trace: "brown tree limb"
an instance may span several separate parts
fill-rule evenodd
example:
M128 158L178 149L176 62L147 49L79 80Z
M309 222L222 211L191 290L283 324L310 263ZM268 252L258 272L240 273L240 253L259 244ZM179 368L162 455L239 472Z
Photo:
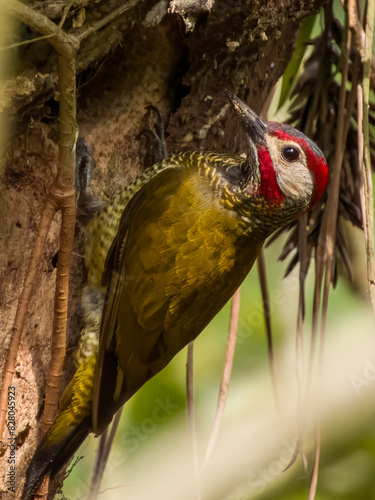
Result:
M59 23L56 27L54 32L44 35L40 36L20 42L19 42L6 46L0 48L1 51L11 49L22 46L27 45L54 37L60 32L64 24L70 9L74 1L70 1L64 9L62 17Z
M31 8L16 0L8 0L2 5L4 11L15 17L22 22L29 25L39 33L46 36L46 35L51 36L49 41L55 49L57 53L65 56L74 55L78 49L79 45L78 40L61 29L57 29L57 25L51 21L41 13Z

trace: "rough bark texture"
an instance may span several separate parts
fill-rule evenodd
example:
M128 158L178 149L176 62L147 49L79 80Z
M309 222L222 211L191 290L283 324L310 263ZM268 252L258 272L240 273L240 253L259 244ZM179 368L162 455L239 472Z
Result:
M94 188L98 195L110 198L141 171L140 143L136 137L144 127L144 106L155 105L166 117L169 152L192 149L241 152L241 136L236 129L223 90L227 87L245 100L258 113L268 94L284 70L292 54L294 41L301 19L318 11L324 0L172 1L133 1L131 8L82 41L78 57L78 127L91 147L96 161ZM0 283L1 367L5 361L17 302L43 202L57 169L58 105L56 56L48 40L12 49L14 64L7 71L3 70L3 91L0 96L0 109L8 127L12 123L12 137L0 165L2 173L0 215ZM23 337L15 379L17 416L17 486L19 499L25 469L37 442L37 430L48 364L52 318L56 253L58 246L58 216L50 233ZM77 229L72 275L65 385L74 369L73 355L78 342L80 327L79 301L85 275L82 253L84 233ZM67 16L64 26L69 32L78 35L122 5L123 1L77 1ZM58 23L67 2L61 0L42 2L28 1ZM8 33L9 44L33 35L26 26L18 26L18 33ZM2 449L1 470L5 470L8 450ZM6 491L3 474L0 493Z

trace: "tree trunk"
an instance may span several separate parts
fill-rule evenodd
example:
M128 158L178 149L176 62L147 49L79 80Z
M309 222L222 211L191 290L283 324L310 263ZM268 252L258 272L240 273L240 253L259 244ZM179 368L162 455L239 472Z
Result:
M78 54L78 124L80 132L92 149L96 164L93 185L96 195L110 199L142 170L144 161L138 135L147 125L143 119L146 105L154 105L161 111L166 121L168 153L190 149L234 153L243 152L243 145L223 89L233 91L259 113L270 92L290 60L300 20L317 12L325 0L176 0L172 1L132 0L130 9L113 17L107 24L83 39ZM47 39L11 49L12 66L2 70L3 91L0 97L0 110L11 135L0 163L2 175L0 212L0 284L1 365L5 362L16 308L44 200L57 170L58 108L58 82L56 70L56 55ZM59 219L57 215L50 231L24 330L15 376L17 420L17 494L15 498L20 498L26 467L38 441L38 426L50 353L56 256L59 248ZM77 228L72 264L70 306L64 387L74 371L74 356L80 332L80 297L85 278L82 229ZM70 10L62 28L77 36L125 3L118 0L101 1L85 0ZM58 23L68 1L41 2L34 0L27 3ZM28 28L19 24L7 34L7 45L34 36ZM1 449L1 471L7 469L8 449ZM5 475L1 476L0 491L6 492Z

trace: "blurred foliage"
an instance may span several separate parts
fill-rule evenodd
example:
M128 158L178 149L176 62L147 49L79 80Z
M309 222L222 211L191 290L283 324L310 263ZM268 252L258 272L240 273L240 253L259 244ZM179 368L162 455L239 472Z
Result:
M283 78L287 77L290 85L286 87L282 86L281 103L283 95L289 95L289 117L288 122L314 139L324 153L331 171L335 158L335 147L339 102L339 97L345 54L343 48L346 42L346 33L345 28L336 17L336 10L327 5L321 33L309 42L305 39L303 43L312 45L312 50L295 80L291 81L288 75L289 68ZM345 118L346 139L340 189L338 214L336 226L336 255L332 277L332 281L335 286L338 278L338 253L351 279L353 274L352 265L343 224L344 219L362 229L361 203L360 198L361 180L360 169L358 164L356 94L360 68L360 54L353 49L349 55L348 78L346 101L352 108ZM307 214L307 242L306 257L310 261L317 246L322 220L322 216L326 201L327 192L320 201L316 208ZM290 235L281 254L282 259L292 255L287 271L288 274L301 259L299 244L300 223L297 221L279 230L271 241L285 231L290 231ZM371 157L375 162L375 139L373 134L371 140ZM370 113L370 122L374 126L375 118ZM296 60L301 61L300 48ZM375 101L372 105L375 111ZM374 128L369 132L374 133Z
M288 98L302 64L303 59L307 48L307 44L310 39L315 23L318 19L318 16L312 16L303 20L301 24L299 35L297 39L294 54L281 80L281 87L278 105L279 108L286 104Z

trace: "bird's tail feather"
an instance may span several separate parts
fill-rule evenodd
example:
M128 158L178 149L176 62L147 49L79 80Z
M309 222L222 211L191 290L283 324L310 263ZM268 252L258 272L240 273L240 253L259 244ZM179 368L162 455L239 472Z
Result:
M22 497L24 500L28 500L32 498L43 479L45 475L50 474L53 478L73 455L88 435L90 428L90 420L88 416L76 426L71 426L67 429L62 439L56 440L53 435L53 426L47 432L35 453L26 473L26 480Z

